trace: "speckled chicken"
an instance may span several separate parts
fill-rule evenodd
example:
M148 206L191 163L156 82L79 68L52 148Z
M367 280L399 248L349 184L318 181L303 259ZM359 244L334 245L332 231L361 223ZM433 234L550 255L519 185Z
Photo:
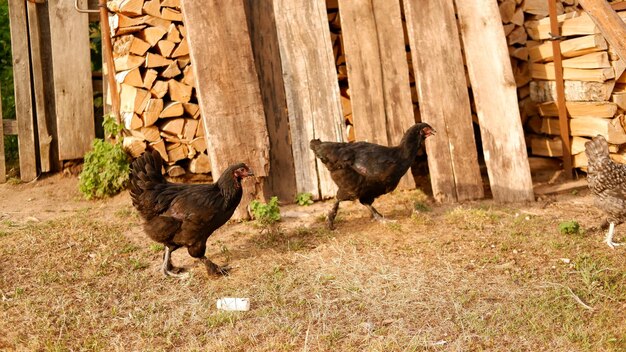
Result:
M616 225L623 223L626 219L626 165L620 164L613 161L609 155L609 148L606 139L599 134L590 141L585 143L585 151L589 161L587 178L589 187L595 197L596 205L608 216L599 228L604 229L609 228L605 241L612 249L621 244L613 242L614 230Z
M419 150L426 138L437 133L432 127L425 123L418 123L407 130L398 146L389 147L366 142L345 143L325 142L315 139L310 141L310 147L330 172L333 180L338 186L336 201L327 218L329 228L334 229L334 221L341 201L358 199L360 203L367 207L374 219L384 221L383 216L371 205L376 198L392 191L396 188L400 180L415 160Z
M144 230L151 239L165 246L162 271L166 276L185 277L186 273L180 273L171 265L171 253L181 247L186 247L190 256L200 259L204 263L209 274L225 274L229 268L216 265L205 256L206 242L209 236L230 219L242 199L242 187L241 182L243 178L253 175L252 171L243 163L235 164L228 167L214 184L181 184L167 182L162 173L163 160L157 151L144 153L132 163L130 178L130 193L133 204L144 220Z

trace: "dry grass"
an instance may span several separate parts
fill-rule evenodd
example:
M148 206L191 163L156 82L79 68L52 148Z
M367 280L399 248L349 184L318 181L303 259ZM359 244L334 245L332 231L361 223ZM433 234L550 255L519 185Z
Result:
M229 262L235 268L230 276L213 280L181 250L173 260L192 271L189 280L164 279L158 271L162 248L148 241L142 233L135 213L128 205L105 217L97 205L67 216L40 222L0 221L0 349L65 351L76 350L125 351L195 350L224 351L433 351L504 350L527 351L626 350L626 263L623 249L612 251L602 243L600 235L560 235L557 227L561 221L575 219L587 227L598 221L584 196L571 196L543 208L538 205L502 208L485 202L449 207L433 206L415 191L390 195L377 202L380 211L399 222L385 225L369 222L366 209L357 205L342 205L337 231L328 232L314 215L307 223L286 219L278 229L263 231L251 224L230 224L210 239L207 254L218 263ZM215 299L226 296L251 298L250 312L223 312L215 310ZM331 204L316 205L315 213L323 212Z

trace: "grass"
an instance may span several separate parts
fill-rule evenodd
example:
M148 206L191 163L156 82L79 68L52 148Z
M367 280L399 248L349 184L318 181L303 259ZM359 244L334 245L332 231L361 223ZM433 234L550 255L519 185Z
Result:
M384 214L392 213L397 223L379 224L370 221L365 208L347 205L336 231L327 231L323 223L293 224L283 221L280 227L262 231L251 223L233 224L219 231L209 241L207 256L219 263L228 262L235 268L229 277L212 278L182 250L175 252L174 263L185 266L191 274L187 280L165 279L159 272L163 247L148 240L127 208L108 218L99 218L97 206L62 218L34 223L0 220L0 337L0 350L174 350L243 351L368 351L485 350L618 351L626 349L626 327L623 322L626 305L626 266L622 252L609 250L598 236L562 236L557 227L578 208L529 209L534 214L477 203L451 207L430 206L430 212L414 212L415 199L402 193L384 199L376 206ZM215 302L218 297L246 297L251 299L250 312L217 312ZM586 221L573 213L582 225Z

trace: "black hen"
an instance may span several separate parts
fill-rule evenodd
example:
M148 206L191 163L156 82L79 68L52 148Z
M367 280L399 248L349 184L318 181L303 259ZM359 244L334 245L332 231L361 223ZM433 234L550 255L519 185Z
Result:
M186 247L190 255L203 261L209 274L225 274L229 267L219 267L205 256L206 242L209 236L231 218L242 197L241 179L254 174L242 163L229 166L215 184L180 184L167 182L162 174L163 161L158 152L154 151L145 153L132 163L130 178L130 192L133 204L144 220L144 230L149 237L165 246L165 250L162 271L167 276L185 277L176 273L170 259L171 253L182 246Z
M328 227L334 229L334 221L341 201L357 199L370 210L372 217L380 221L384 217L371 205L376 198L394 190L415 159L418 151L427 137L437 133L432 127L425 123L420 123L413 126L406 132L398 146L390 147L365 142L347 143L323 142L317 139L310 141L310 147L330 172L332 178L338 187L336 201L328 215Z
M587 177L589 188L595 196L597 205L608 217L599 228L603 229L610 228L604 241L612 248L620 244L613 242L614 229L616 225L623 223L626 218L626 165L620 164L613 161L609 155L609 146L604 136L598 135L590 141L585 143L585 151L588 158L588 173Z

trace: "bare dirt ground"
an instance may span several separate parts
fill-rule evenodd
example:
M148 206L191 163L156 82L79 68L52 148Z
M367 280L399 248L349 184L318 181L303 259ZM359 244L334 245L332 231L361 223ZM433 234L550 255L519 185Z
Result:
M88 201L81 199L75 178L56 175L30 184L0 185L0 350L52 350L153 351L169 350L248 351L470 351L478 350L517 351L626 351L626 248L611 249L602 242L603 233L561 234L559 224L573 219L586 228L598 224L602 219L586 190L558 195L530 204L495 205L490 200L459 205L435 205L419 191L396 192L376 200L377 209L396 222L385 224L370 222L367 210L358 204L342 203L335 232L325 229L323 215L331 204L325 201L307 207L281 206L282 220L278 228L265 230L253 222L231 223L216 232L208 241L207 256L219 264L228 263L234 268L229 277L212 278L181 249L173 255L174 264L185 267L191 274L187 280L167 279L159 272L162 250L145 236L127 193L106 200ZM225 312L215 309L217 297L248 297L252 304L249 312ZM616 240L626 240L626 226L619 226Z

